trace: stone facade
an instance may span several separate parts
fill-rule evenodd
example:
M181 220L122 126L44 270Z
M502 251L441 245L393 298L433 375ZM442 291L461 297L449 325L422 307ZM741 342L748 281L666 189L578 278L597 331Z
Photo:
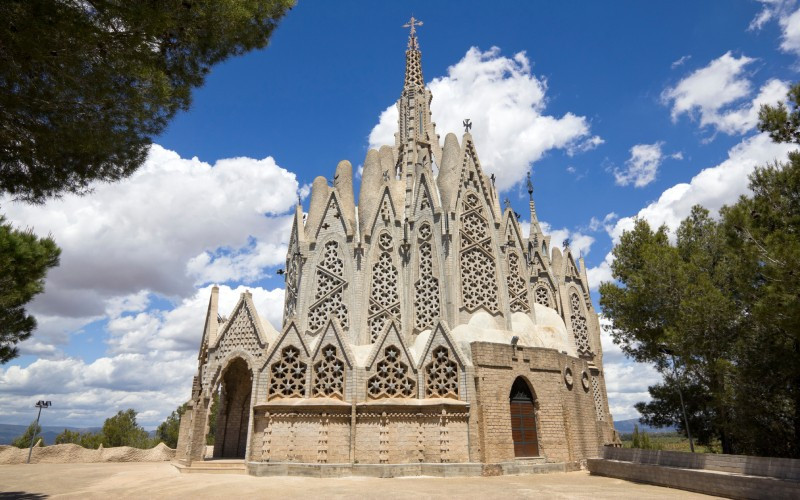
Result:
M324 176L314 179L308 214L298 204L290 237L285 269L286 289L282 332L260 319L249 294L245 293L227 319L219 315L217 287L210 298L190 405L181 422L178 457L187 461L203 459L213 394L220 394L214 457L243 457L252 462L293 462L327 464L501 463L516 459L525 441L547 461L575 463L598 454L602 445L616 442L605 390L598 319L590 300L585 265L566 248L553 247L538 223L530 185L530 237L523 236L518 215L509 206L502 210L492 179L484 175L471 134L447 134L442 146L430 114L431 94L422 80L421 55L413 26L406 55L406 80L398 103L399 121L394 145L367 152L357 207L350 162L338 163L332 187ZM513 412L510 405L512 384L520 378L525 385Z

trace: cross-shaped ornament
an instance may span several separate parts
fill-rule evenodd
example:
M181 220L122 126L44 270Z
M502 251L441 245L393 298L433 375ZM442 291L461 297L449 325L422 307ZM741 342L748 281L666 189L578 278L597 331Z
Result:
M412 16L409 21L409 22L402 26L405 28L410 28L410 36L414 36L416 31L415 27L423 25L423 22L416 19Z

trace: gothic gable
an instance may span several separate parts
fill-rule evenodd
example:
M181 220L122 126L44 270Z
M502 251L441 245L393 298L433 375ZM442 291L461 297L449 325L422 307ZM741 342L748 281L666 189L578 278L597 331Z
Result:
M445 398L460 399L460 375L465 368L464 357L454 341L448 327L444 321L439 321L429 337L419 361L418 367L422 375L422 381L425 398Z
M373 222L370 228L370 236L383 227L391 227L398 218L396 209L388 186L384 186Z
M386 328L371 353L366 366L368 379L366 385L366 392L369 399L396 398L413 398L417 396L417 372L414 362L405 345L395 323L391 323Z
M395 346L399 351L398 355L399 359L411 367L412 371L416 372L415 364L399 332L397 323L388 323L379 337L374 344L373 348L367 360L365 367L368 370L372 370L376 362L382 355L382 351L389 346Z
M346 392L347 374L353 367L353 355L349 345L342 337L342 332L335 318L331 318L312 353L311 360L311 397L326 397L344 400Z
M433 213L434 205L432 194L428 186L428 182L424 172L420 175L420 179L417 184L416 194L415 209L414 214L418 216L427 213Z
M341 209L339 201L336 192L332 191L329 197L325 212L318 227L316 228L315 237L318 240L328 234L345 234L352 237L352 231Z
M463 197L467 190L472 190L480 196L491 215L492 222L499 219L499 215L494 191L489 184L485 175L483 174L475 147L470 135L468 133L465 137L464 150L459 181L459 198Z
M267 344L260 326L260 321L253 305L246 295L242 294L230 318L225 324L222 331L217 337L212 348L215 352L217 359L224 359L227 355L236 350L240 350L255 356L260 356Z

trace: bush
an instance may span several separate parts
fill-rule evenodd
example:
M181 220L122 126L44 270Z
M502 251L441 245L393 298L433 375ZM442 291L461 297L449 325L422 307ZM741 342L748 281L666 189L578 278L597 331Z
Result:
M35 436L36 439L41 438L42 428L38 423L34 421L28 427L24 433L16 438L12 441L11 445L20 448L26 448L30 447L32 438Z

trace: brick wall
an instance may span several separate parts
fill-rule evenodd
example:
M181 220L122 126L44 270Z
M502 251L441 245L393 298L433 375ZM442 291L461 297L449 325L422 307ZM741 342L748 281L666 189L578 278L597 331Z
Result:
M590 384L586 389L581 380L582 372L589 372L588 364L583 360L567 356L554 350L477 342L472 344L472 357L475 368L477 394L475 410L481 451L480 456L481 461L490 463L507 461L515 458L512 438L509 399L511 387L517 377L523 377L527 381L536 400L535 409L540 455L550 460L571 462L598 455L603 441L602 429L606 424L597 421L594 400ZM572 373L572 386L566 384L564 373L568 366Z

